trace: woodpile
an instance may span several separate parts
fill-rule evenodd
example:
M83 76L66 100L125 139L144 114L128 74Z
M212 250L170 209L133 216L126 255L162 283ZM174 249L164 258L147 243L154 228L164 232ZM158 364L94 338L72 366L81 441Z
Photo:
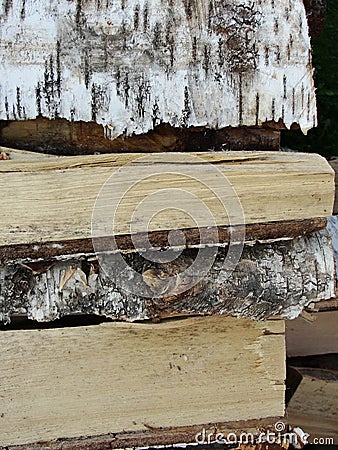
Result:
M241 450L287 449L290 444L303 445L305 429L320 437L310 405L304 403L311 386L333 397L335 387L323 375L324 367L307 367L303 360L292 359L292 380L286 389L286 359L338 353L335 334L337 227L332 215L335 198L335 166L316 154L280 152L280 130L299 127L305 132L316 124L316 104L306 10L301 0L246 1L126 0L58 2L12 1L0 6L0 146L0 185L3 195L0 210L0 450L56 450L146 447L164 445L220 442ZM336 406L332 400L327 409L329 418L323 429L334 438ZM287 419L285 395L289 403Z

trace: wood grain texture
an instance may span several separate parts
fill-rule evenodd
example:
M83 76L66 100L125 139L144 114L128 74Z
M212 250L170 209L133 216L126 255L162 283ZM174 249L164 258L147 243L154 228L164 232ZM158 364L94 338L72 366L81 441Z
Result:
M164 155L151 154L146 161L137 159L145 154L122 154L51 158L23 161L2 161L0 165L0 187L6 194L6 201L1 204L0 212L1 246L7 245L83 239L92 237L92 222L95 237L136 233L187 228L205 227L306 219L325 217L331 214L334 194L334 172L324 159L317 155L270 152L211 152L207 153L186 154L168 153ZM136 207L143 207L141 217L132 217ZM98 195L105 182L107 188L96 202ZM112 204L120 201L116 214ZM161 209L161 200L166 207L168 201L171 206ZM162 210L161 214L152 215L152 211ZM201 159L191 162L194 155ZM205 213L204 204L211 212ZM130 187L129 191L122 191Z
M281 315L287 318L297 317L308 304L335 296L335 272L333 251L328 233L324 230L317 233L292 240L265 244L245 245L240 260L229 278L224 262L227 254L227 248L219 248L210 270L198 280L197 284L183 292L178 291L186 280L185 270L197 259L198 249L186 249L172 262L163 263L153 262L143 253L133 253L124 255L128 268L122 275L113 255L105 257L103 269L93 255L76 255L64 261L38 261L34 263L0 265L0 321L9 322L12 315L22 314L39 321L50 321L59 317L75 313L103 315L114 319L131 321L150 319L158 320L170 316L217 314L224 314L262 319L275 315ZM130 283L138 288L136 295L129 290ZM140 280L133 275L134 271L141 274ZM154 298L160 289L161 297Z
M299 387L288 405L288 421L292 426L301 428L304 432L310 434L308 443L316 443L313 439L318 438L331 439L331 441L321 441L322 446L338 444L338 403L337 399L338 379L338 375L337 371L314 369L297 368L303 377Z
M145 133L160 123L168 123L177 127L204 126L211 128L245 125L259 125L263 122L281 120L289 127L296 121L305 132L316 124L316 104L312 74L310 42L305 10L302 0L261 0L256 2L237 0L228 4L218 0L192 2L180 0L152 0L66 1L11 0L1 3L1 61L0 119L7 120L33 119L41 115L53 119L57 117L78 121L93 121L104 125L106 135L113 139L124 134Z
M279 416L284 415L284 382L285 376L284 321L257 322L220 317L170 321L159 325L143 324L103 324L99 326L43 330L0 332L1 352L0 394L1 398L0 445L6 446L60 438L138 431L163 427L175 427Z

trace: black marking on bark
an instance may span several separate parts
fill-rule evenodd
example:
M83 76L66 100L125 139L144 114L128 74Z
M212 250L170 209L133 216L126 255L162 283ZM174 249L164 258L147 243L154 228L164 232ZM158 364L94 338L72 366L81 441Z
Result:
M79 28L84 24L84 18L82 12L82 0L77 0L76 2L75 19L76 26Z
M5 100L5 106L6 116L7 120L10 120L9 107L8 99L6 95Z
M283 98L286 99L287 97L287 78L284 74L283 79Z
M13 104L12 108L12 112L14 120L17 120L17 115L16 114L15 107Z
M278 34L279 29L279 25L278 20L276 17L274 20L274 33L277 34Z
M281 60L281 57L280 48L277 44L276 49L276 62L279 64Z
M287 47L287 58L289 62L291 58L291 51L290 44L288 44Z
M212 21L212 19L214 15L213 2L211 1L209 1L208 14L208 30L211 31Z
M103 37L103 45L104 63L104 69L106 72L108 65L108 37L109 36L105 35Z
M289 9L287 6L285 9L285 15L286 21L289 21L290 13Z
M310 116L311 102L310 93L308 93L307 100L307 118L308 122L310 120Z
M275 100L273 97L272 101L271 110L272 120L275 121Z
M22 119L22 114L21 97L20 88L18 87L16 87L16 105L17 113L20 119L21 117Z
M255 125L258 126L259 122L259 117L260 101L260 97L258 92L256 95L256 114Z
M193 62L196 62L197 60L197 37L195 36L193 37L192 46L192 58Z
M22 107L22 115L24 120L28 119L27 118L26 111L26 109L23 105Z
M152 111L152 116L153 128L154 128L161 123L160 115L160 111L158 103L158 99L155 99L155 100Z
M56 85L58 96L62 95L61 94L61 63L60 59L61 53L61 44L59 39L56 44L56 70L57 74Z
M222 38L219 38L218 43L218 65L221 67L223 67L224 63L224 47L223 49L224 43Z
M38 82L35 90L36 98L36 105L37 115L40 116L42 115L41 104L41 87L40 82Z
M145 3L143 10L143 30L145 33L148 29L149 25L149 10L148 3Z
M299 25L300 31L302 31L303 25L302 17L300 14L299 21Z
M243 84L243 80L242 73L240 73L239 76L239 125L240 127L243 123Z
M145 112L146 104L150 97L150 85L143 75L139 78L139 80L137 84L137 92L135 100L136 100L137 107L137 111L140 118L144 118L145 114Z
M74 107L70 109L70 121L73 122L74 122L75 118L75 109Z
M163 45L162 40L162 25L158 22L157 21L153 29L153 36L152 43L153 47L155 50L159 50L162 46Z
M116 70L115 81L116 79L116 92L117 96L121 96L122 95L120 90L121 86L121 72L119 66Z
M182 114L181 123L182 127L186 127L188 123L189 119L191 115L191 108L189 92L188 86L185 86L184 91L184 108L182 112Z
M293 88L292 91L292 115L296 114L295 113L295 88Z
M282 108L282 120L284 123L285 113L285 108L283 103Z
M136 4L134 10L134 17L133 21L134 25L134 29L135 31L138 30L139 26L140 14L140 8L139 4Z
M313 118L313 128L317 127L316 126L316 116L314 113Z
M126 72L123 81L123 94L125 102L125 107L128 108L129 102L129 95L130 87L129 78L129 74L130 73Z
M172 69L174 65L175 57L175 40L173 35L170 35L167 40L167 45L169 50L170 62L170 68Z
M125 50L127 49L127 29L125 20L123 19L121 24L120 33L120 34L122 38L122 49Z
M26 4L26 0L22 0L21 10L20 12L20 16L21 20L24 20L25 18L25 14L26 14L25 10Z
M293 46L293 41L294 43L293 38L293 37L290 33L289 37L289 41L290 47L291 49Z
M210 54L211 52L210 45L206 44L204 46L203 59L202 66L204 70L206 76L207 76L209 71L210 65Z
M98 85L94 83L92 84L91 95L91 113L92 121L96 122L99 109L102 107L103 103L103 92L101 86Z
M269 64L269 49L266 45L265 47L265 65L268 66Z
M275 3L274 0L271 0L271 5L273 9L275 7Z
M303 110L304 106L304 84L302 84L301 89L301 107Z
M126 5L126 0L121 0L121 9L124 10Z
M241 4L236 6L220 1L213 3L213 15L211 19L211 28L217 33L226 37L225 41L227 46L226 61L230 71L237 73L242 73L247 72L256 68L258 55L254 37L258 26L260 22L261 14L256 8L257 5L254 2L249 6Z
M7 17L13 6L13 0L5 0L4 5L4 9L5 17Z
M184 5L185 13L188 20L189 22L192 18L192 10L193 6L192 4L192 0L185 0L183 1Z
M88 51L85 52L84 61L84 79L86 88L89 89L89 87L91 76L91 68L89 59L90 57Z

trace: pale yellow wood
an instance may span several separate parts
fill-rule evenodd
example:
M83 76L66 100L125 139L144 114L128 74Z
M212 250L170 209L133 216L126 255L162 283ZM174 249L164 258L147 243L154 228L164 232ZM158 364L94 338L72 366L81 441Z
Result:
M214 225L229 225L229 220L220 202L209 189L217 179L214 172L206 162L211 163L225 175L233 187L243 208L245 223L259 223L329 216L332 212L334 189L334 173L325 160L318 155L296 154L276 152L228 152L196 154L201 158L201 164L181 163L175 166L178 156L174 154L165 154L170 171L178 171L169 175L160 173L140 182L147 168L151 167L154 173L164 166L163 162L151 164L138 161L140 154L105 155L40 159L25 161L2 161L0 165L0 186L7 199L1 204L0 215L1 245L82 238L91 237L91 221L94 204L103 185L118 168L133 161L125 177L114 184L114 175L110 181L114 192L133 185L133 189L125 196L116 217L114 234L131 234L132 211L148 194L174 188L191 193L210 209L213 221L201 214L195 209L199 227ZM196 227L196 222L183 213L179 214L172 210L165 210L148 224L138 223L132 231L149 231ZM109 201L99 210L97 218L110 224L111 206ZM178 208L189 211L191 200L178 195ZM158 200L155 196L145 207L145 218L150 210L157 207ZM186 169L193 170L195 180L179 174ZM233 194L229 189L223 200L226 205L231 203ZM230 225L243 222L243 216L236 213ZM220 175L219 186L225 186L224 179ZM150 155L155 160L164 156Z
M143 430L152 427L181 426L279 416L284 415L284 383L285 373L284 322L280 320L261 322L217 316L219 317L195 318L158 324L135 324L109 323L98 326L42 330L8 331L0 332L0 400L0 445L21 444L42 439Z
M288 415L288 423L294 427L299 427L306 433L310 435L308 441L309 443L328 444L338 444L338 381L321 379L314 376L304 375L302 381L290 402L287 409ZM332 438L331 442L327 441L314 441L315 437L317 439L327 439Z

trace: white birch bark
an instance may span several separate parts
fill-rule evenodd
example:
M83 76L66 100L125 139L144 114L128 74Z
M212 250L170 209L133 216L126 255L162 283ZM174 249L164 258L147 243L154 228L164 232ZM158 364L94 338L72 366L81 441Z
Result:
M217 0L38 0L5 0L0 9L0 119L9 120L33 119L41 115L52 119L58 117L76 121L93 121L104 125L107 136L113 138L123 134L145 133L163 121L177 127L202 126L221 128L226 126L259 125L264 122L282 120L288 128L296 121L305 132L316 124L316 105L312 75L310 41L303 0L232 0L228 2Z

